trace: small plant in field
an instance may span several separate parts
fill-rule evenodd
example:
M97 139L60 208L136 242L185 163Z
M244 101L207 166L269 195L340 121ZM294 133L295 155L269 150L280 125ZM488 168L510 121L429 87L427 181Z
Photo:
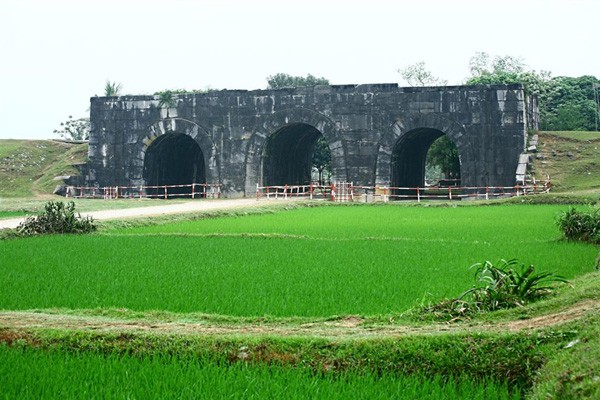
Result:
M43 234L64 233L87 233L95 231L97 227L91 217L82 218L80 214L75 212L75 206L74 202L70 202L66 205L62 202L55 202L51 201L45 204L44 212L36 216L29 217L17 227L17 232L22 236L30 236Z
M563 212L558 218L556 222L566 238L572 240L588 241L594 243L600 243L600 208L587 211L577 211L574 207L570 207L567 211Z
M551 272L536 273L533 265L526 266L522 264L518 265L517 261L513 259L508 261L502 259L497 266L488 261L473 265L476 269L477 285L461 295L459 299L466 299L479 310L490 311L524 305L537 300L551 293L554 288L551 284L559 282L568 283L566 279Z
M551 272L536 272L534 265L519 264L513 259L508 261L502 260L496 265L487 260L482 263L475 264L470 268L475 268L476 285L455 299L445 299L436 304L423 307L422 314L432 315L438 319L448 319L453 320L468 316L480 311L491 311L525 305L540 299L551 293L554 289L553 283L569 283L566 279Z

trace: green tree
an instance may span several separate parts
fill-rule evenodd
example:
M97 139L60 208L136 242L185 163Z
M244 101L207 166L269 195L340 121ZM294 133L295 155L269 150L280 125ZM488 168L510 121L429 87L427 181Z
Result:
M122 83L112 82L108 80L107 80L105 84L104 91L104 95L108 97L115 96L119 96L122 88Z
M70 115L66 121L60 123L60 128L54 130L53 133L58 135L67 140L89 140L90 124L90 118L83 118L75 119Z
M551 79L548 83L548 88L543 99L544 103L544 108L540 107L542 115L542 129L549 130L593 130L597 129L596 123L600 117L598 106L598 98L593 86L600 84L600 80L593 76L569 77L562 76Z
M398 69L397 72L399 72L404 80L411 86L442 86L447 84L447 81L434 76L426 67L424 61L421 61L414 64L409 65L403 69Z
M169 109L175 107L176 105L176 100L174 92L170 90L164 90L166 91L159 92L158 96L159 100L158 105L159 108L165 108L167 112L166 114L166 118L169 118Z
M330 80L322 77L316 77L310 74L305 77L299 76L293 76L288 74L282 73L278 73L267 77L268 89L273 89L287 87L301 87L305 86L328 85Z
M469 64L471 75L467 80L466 85L489 84L522 84L526 93L538 96L540 112L540 125L543 130L595 130L597 121L600 119L598 97L594 91L594 85L600 84L599 80L593 76L569 77L556 77L552 78L550 73L546 71L537 72L533 70L528 70L524 61L520 58L509 56L497 56L492 59L488 54L479 52L471 59Z
M327 140L322 136L316 141L315 148L313 153L312 162L312 166L318 169L319 175L319 184L323 185L325 182L324 174L327 174L331 175L331 151L328 144Z
M460 178L460 164L456 145L445 135L444 135L434 141L428 151L426 159L426 166L434 166L441 172L442 176L436 178L443 178L456 179ZM428 179L433 178L428 176Z

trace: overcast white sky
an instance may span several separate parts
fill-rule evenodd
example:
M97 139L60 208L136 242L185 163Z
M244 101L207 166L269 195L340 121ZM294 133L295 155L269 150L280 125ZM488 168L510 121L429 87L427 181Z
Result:
M123 94L146 94L165 89L199 89L203 88L254 89L266 87L266 76L281 72L298 75L311 74L328 78L334 84L403 82L396 70L423 60L435 76L449 80L448 84L461 84L467 76L469 59L478 51L523 57L530 68L548 70L555 76L600 75L600 1L596 0L359 0L105 0L101 1L35 0L2 0L0 11L0 138L57 138L52 132L69 115L85 117L91 96L102 95L106 80L123 83Z

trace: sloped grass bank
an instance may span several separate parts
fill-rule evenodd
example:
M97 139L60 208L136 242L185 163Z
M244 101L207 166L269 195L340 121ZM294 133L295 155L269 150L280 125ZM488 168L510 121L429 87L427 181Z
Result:
M15 197L26 197L41 194L51 194L58 183L53 180L56 176L77 174L77 169L72 165L86 162L88 144L72 144L54 141L42 140L9 140L0 140L0 181L4 184L0 185L0 197L10 198Z

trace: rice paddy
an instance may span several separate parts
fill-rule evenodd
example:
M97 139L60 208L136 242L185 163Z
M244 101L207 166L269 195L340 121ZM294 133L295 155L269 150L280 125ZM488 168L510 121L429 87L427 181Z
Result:
M509 390L509 385L488 380L478 381L465 377L457 378L437 376L429 379L418 376L387 375L379 376L367 373L349 372L341 374L327 373L317 373L306 368L294 368L277 365L221 364L207 360L169 356L137 357L116 354L74 353L13 348L0 344L0 386L3 398L23 399L28 398L51 398L70 399L93 398L130 399L162 399L167 398L190 399L240 398L249 399L282 398L305 399L346 399L351 398L374 399L415 399L419 398L436 399L521 399L519 392Z
M0 285L12 289L0 292L0 309L69 308L73 309L120 307L136 310L161 310L177 312L196 312L243 316L289 316L374 315L405 311L423 301L457 296L472 285L473 271L468 266L481 261L517 258L521 262L535 265L541 271L553 271L568 278L591 271L598 250L592 245L562 241L553 220L565 206L539 206L514 205L498 207L441 207L363 206L304 208L270 214L208 219L165 225L110 231L106 234L90 236L50 236L0 242Z

